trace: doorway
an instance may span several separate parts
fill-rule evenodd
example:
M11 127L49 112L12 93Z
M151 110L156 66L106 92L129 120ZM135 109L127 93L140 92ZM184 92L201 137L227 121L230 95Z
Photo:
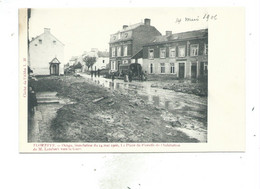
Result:
M59 64L52 63L50 66L50 75L59 75Z
M191 77L192 79L197 78L197 63L192 63L191 68Z
M179 78L182 79L184 78L185 74L185 63L179 63Z

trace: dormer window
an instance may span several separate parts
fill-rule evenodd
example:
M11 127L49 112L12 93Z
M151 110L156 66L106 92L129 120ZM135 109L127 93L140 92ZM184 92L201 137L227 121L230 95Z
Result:
M39 44L42 44L42 39L39 39Z

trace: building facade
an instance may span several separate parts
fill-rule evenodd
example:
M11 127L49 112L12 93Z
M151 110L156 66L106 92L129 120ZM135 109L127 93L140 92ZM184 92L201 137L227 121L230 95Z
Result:
M143 45L151 41L152 38L156 36L160 36L162 34L153 26L151 26L151 21L150 19L146 19L145 18L144 23L138 23L133 25L127 26L129 25L123 25L123 29L111 35L110 34L109 51L109 57L110 69L113 71L117 71L119 67L120 64L124 64L131 63L131 58L141 50L142 50Z
M89 51L84 51L82 55L78 56L74 56L72 57L70 62L74 64L71 65L81 64L82 66L81 72L87 71L88 69L85 62L84 63L84 58L87 56L92 57L96 57L96 61L93 65L92 67L93 71L95 71L105 69L108 67L109 61L109 52L107 51L100 51L96 48L93 48ZM91 69L90 67L89 69Z
M85 53L85 56L96 57L96 61L93 65L92 67L93 71L95 71L105 69L107 68L107 64L109 64L109 52L107 51L100 51L96 48L92 48L90 52Z
M54 36L50 33L50 29L48 28L44 28L44 33L32 39L29 43L29 65L35 75L49 75L54 73L53 70L56 70L55 75L65 74L64 73L64 44L61 42ZM55 61L60 63L54 65L53 61L55 58Z
M207 28L202 30L199 30L180 33L172 34L172 31L166 31L166 35L160 36L155 37L151 43L148 43L143 46L143 69L146 73L151 74L170 74L175 75L179 78L197 78L204 75L207 75L208 65L208 32Z

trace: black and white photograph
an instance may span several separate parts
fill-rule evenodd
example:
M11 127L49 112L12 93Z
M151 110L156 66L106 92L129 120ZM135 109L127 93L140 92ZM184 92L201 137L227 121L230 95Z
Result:
M20 143L21 151L29 152L95 152L138 152L195 151L244 150L244 128L245 124L244 105L244 42L243 38L244 30L243 9L200 8L126 7L83 7L81 8L28 8L19 10L19 19L20 101L21 118ZM232 22L232 29L227 25ZM233 108L240 104L241 108ZM222 29L229 27L229 31ZM233 16L229 17L230 12Z
M208 123L207 119L208 79L208 55L210 51L208 41L208 19L217 19L217 15L209 15L202 9L190 9L184 17L181 10L173 11L161 8L141 9L128 8L116 9L90 8L86 9L27 9L28 19L28 142L36 143L49 142L73 142L136 143L207 143ZM102 12L102 17L96 14Z

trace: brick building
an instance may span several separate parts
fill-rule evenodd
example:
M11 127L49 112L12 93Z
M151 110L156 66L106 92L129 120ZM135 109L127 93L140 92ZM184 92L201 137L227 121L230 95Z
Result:
M44 33L43 33L35 38L32 39L29 43L29 65L35 75L59 75L64 73L64 44L58 40L55 36L52 35L49 28L44 28Z
M162 34L153 26L151 26L151 20L149 19L145 19L144 23L138 23L133 25L127 26L128 25L123 25L123 29L115 33L110 35L109 49L109 53L110 69L114 71L118 70L120 64L124 64L131 63L131 57L132 57L139 52L146 43L150 42L150 40L156 36L160 36Z
M172 31L166 31L166 34L162 36L157 36L153 38L152 42L143 45L143 70L150 74L170 74L175 75L179 78L197 78L203 75L207 75L208 63L208 32L207 28L202 30L199 30L180 33L172 34Z

